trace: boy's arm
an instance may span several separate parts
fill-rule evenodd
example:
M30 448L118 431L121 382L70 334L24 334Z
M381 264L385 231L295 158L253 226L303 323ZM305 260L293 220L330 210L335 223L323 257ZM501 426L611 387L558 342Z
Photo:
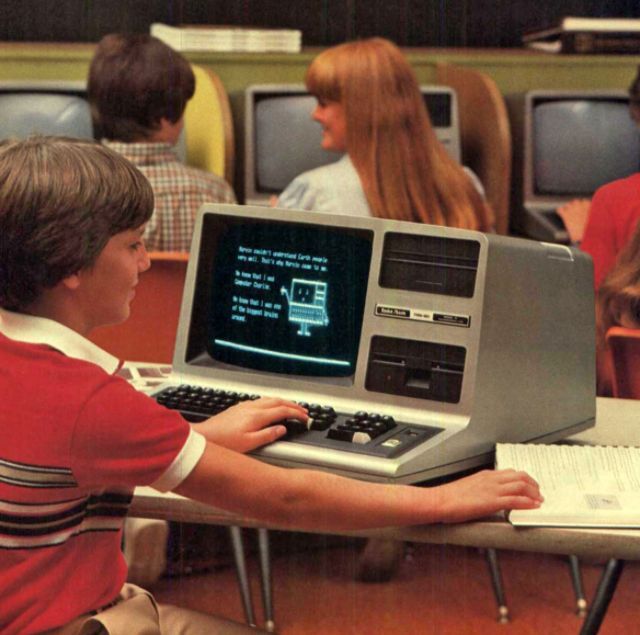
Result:
M455 522L490 514L503 509L537 507L541 499L537 484L525 473L512 471L484 471L439 487L427 488L398 485L376 484L345 478L319 471L279 468L208 442L204 454L194 469L175 490L178 494L246 516L271 526L314 530L345 530L436 522Z

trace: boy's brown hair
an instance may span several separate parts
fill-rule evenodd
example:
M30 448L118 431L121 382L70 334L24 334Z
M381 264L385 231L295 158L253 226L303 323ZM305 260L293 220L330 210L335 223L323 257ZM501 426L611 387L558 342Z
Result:
M159 127L162 117L175 124L182 116L187 103L195 91L195 78L189 62L180 54L156 38L147 34L109 34L99 42L89 69L88 94L96 138L106 138L113 141L129 142L144 141Z
M34 136L24 140L7 140L0 143L0 307L11 310L22 310L37 298L44 289L51 288L70 275L92 266L110 238L119 232L139 227L149 219L153 211L153 193L147 179L128 161L116 153L92 141L57 137Z

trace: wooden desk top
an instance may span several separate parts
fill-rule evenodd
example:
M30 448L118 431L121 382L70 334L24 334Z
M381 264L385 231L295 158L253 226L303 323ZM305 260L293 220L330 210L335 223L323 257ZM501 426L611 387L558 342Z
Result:
M366 537L374 536L407 541L550 553L604 559L612 557L629 560L640 560L640 530L545 528L514 528L500 516L478 521L447 525L440 524L408 527L395 527L355 531L331 532L337 534ZM136 489L130 515L187 522L252 527L265 527L264 523L260 523L172 494L161 494L149 487ZM598 398L596 427L572 437L577 443L640 446L640 401ZM266 525L267 529L283 529Z

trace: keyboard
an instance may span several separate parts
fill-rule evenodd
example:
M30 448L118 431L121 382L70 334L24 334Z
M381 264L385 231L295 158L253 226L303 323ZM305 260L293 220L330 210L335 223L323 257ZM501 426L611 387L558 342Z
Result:
M442 428L431 426L415 426L397 422L392 416L362 410L350 414L336 412L333 406L297 401L309 414L309 420L290 419L274 422L286 426L287 432L283 441L291 441L389 457L397 455L441 432ZM239 403L260 398L259 394L231 391L215 388L183 384L166 388L152 396L158 403L168 408L176 410L187 420L193 423L201 422Z

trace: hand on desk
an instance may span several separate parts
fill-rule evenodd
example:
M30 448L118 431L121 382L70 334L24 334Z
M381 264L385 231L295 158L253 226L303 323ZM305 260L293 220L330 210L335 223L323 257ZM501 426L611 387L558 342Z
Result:
M195 429L206 437L210 441L225 448L245 453L259 447L273 442L284 435L287 431L284 425L272 425L277 422L289 418L299 419L305 422L308 418L308 412L293 402L275 398L261 398L254 401L248 401L240 403L205 421L196 425Z
M543 499L536 481L524 472L508 469L506 470L485 470L441 486L443 522L458 522L495 513L502 510L519 509L527 509L539 507Z

